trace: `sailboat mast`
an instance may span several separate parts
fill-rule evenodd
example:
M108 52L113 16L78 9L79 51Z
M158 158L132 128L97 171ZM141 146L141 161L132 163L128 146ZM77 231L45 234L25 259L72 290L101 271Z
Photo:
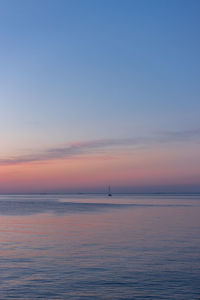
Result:
M112 196L111 191L111 189L109 185L108 187L108 196Z

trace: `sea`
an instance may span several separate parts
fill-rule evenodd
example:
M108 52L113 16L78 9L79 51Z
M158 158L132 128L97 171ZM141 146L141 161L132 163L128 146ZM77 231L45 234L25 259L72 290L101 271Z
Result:
M191 300L200 299L200 194L162 194L114 195L110 198L106 195L88 195L84 194L74 195L45 194L37 195L0 195L0 299L100 299L104 300L109 299L170 299Z

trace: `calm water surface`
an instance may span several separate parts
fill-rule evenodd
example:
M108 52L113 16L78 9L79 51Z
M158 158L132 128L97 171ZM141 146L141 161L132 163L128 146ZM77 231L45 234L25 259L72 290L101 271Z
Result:
M200 299L200 195L132 195L108 197L104 196L90 195L69 196L65 195L0 195L0 299L145 299Z

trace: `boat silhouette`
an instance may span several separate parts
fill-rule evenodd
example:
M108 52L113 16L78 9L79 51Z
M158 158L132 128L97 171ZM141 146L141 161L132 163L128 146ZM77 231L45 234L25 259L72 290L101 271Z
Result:
M109 197L112 196L111 189L109 185L108 190L108 195Z

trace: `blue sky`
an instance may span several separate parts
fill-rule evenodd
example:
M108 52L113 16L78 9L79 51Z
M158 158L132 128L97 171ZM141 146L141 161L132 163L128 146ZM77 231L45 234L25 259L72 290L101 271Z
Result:
M85 141L107 139L118 139L145 136L167 131L180 131L195 130L199 128L200 94L200 62L199 58L200 48L200 1L155 1L111 1L62 1L40 0L28 1L0 0L0 106L0 137L2 144L0 155L3 160L12 155L23 155L27 151L54 147L75 141Z

